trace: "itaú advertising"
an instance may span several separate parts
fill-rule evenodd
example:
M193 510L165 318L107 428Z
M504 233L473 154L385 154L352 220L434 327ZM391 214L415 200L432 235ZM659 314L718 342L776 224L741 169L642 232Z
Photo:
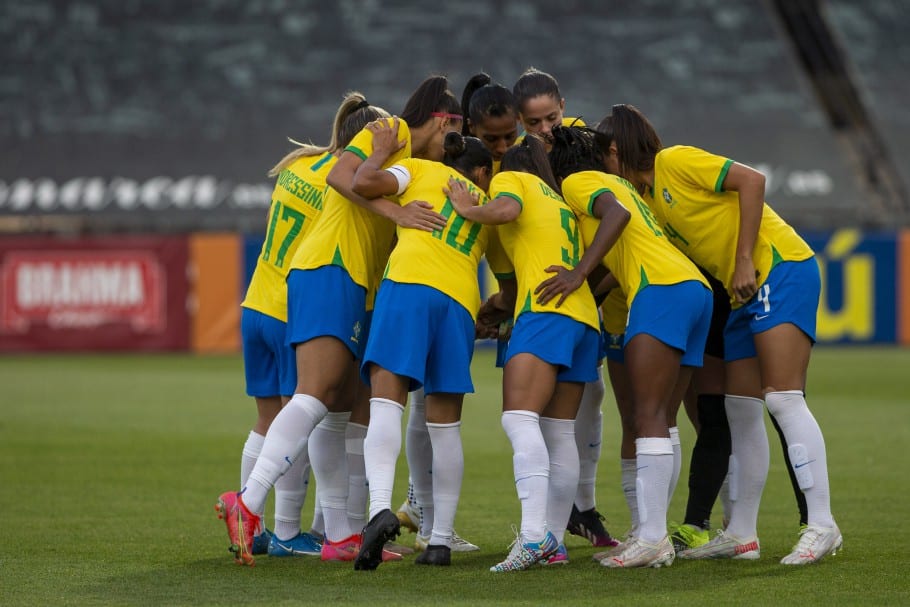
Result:
M894 343L898 341L898 318L900 293L898 285L898 269L901 262L898 253L898 236L897 232L865 233L856 229L843 229L824 234L805 235L806 242L815 250L821 273L822 289L817 319L817 338L820 343Z
M187 284L187 246L184 238L159 237L56 238L44 237L0 238L0 351L155 350L185 349L188 341Z
M165 326L164 305L164 278L162 268L151 253L138 251L55 252L15 252L6 257L2 270L3 299L0 320L4 332L25 333L34 323L54 329L95 328L108 324L125 323L138 333L159 332Z

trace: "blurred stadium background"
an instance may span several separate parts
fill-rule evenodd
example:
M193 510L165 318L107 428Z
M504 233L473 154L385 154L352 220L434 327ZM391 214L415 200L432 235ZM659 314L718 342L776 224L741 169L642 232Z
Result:
M138 0L1 0L0 13L0 352L114 350L228 352L239 351L239 304L260 247L272 186L265 172L291 147L286 138L326 143L335 109L346 90L362 90L371 102L398 114L412 89L430 73L446 74L457 97L469 76L483 69L508 88L529 65L556 75L567 100L567 113L595 124L615 102L633 103L651 118L666 145L687 142L759 168L768 176L767 199L818 251L825 285L819 313L819 338L824 343L910 344L910 80L910 8L905 0L640 0L634 3L590 0L462 0L440 4L407 0L211 0L142 2Z

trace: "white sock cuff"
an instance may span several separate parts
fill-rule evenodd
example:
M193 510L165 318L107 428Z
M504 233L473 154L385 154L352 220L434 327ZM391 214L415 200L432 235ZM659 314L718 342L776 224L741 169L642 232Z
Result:
M345 432L345 439L346 453L354 455L363 455L363 443L368 429L367 426L348 421Z
M444 430L448 428L457 428L461 426L461 421L450 423L435 423L427 422L426 425L428 429Z
M729 394L725 394L725 405L734 404L746 405L751 404L760 406L764 406L764 401L761 399L753 397Z
M350 412L328 412L319 425L326 431L338 433L346 433L348 422L351 414Z
M253 458L258 458L265 440L264 436L254 431L250 431L246 442L244 445L242 453L246 456Z
M425 393L423 387L409 393L409 398L411 406L423 407L425 404Z
M547 425L568 427L566 426L574 426L575 420L568 419L564 419L545 417L539 417L541 426Z
M777 417L797 406L807 406L803 392L799 390L790 390L788 391L782 391L768 392L765 396L765 400L770 414Z
M679 432L679 428L676 426L669 428L670 440L672 445L681 445L680 437Z
M636 455L673 455L673 450L670 438L656 437L645 437L635 439Z
M389 399L381 398L370 398L371 411L374 407L379 408L391 408L396 410L400 414L402 414L404 410L404 406L401 404L396 402Z
M531 418L539 422L540 418L539 414L535 412L527 410L512 410L508 411L504 411L502 414L502 418L504 418L507 416L511 417L515 416Z

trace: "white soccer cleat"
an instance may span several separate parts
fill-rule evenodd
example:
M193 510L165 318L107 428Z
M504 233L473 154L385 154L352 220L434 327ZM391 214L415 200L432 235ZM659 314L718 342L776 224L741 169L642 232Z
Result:
M396 512L396 515L399 520L401 526L409 530L409 531L417 533L419 531L420 521L420 514L416 507L413 507L410 501L406 499Z
M719 530L716 536L707 543L697 547L682 551L677 555L683 559L722 559L755 560L760 559L760 546L758 538L754 536L747 538L738 538L727 533L723 530Z
M837 527L829 528L814 526L808 526L800 532L800 538L790 554L783 558L780 562L785 565L804 565L818 562L827 555L835 555L842 545L843 541L841 533Z
M470 552L479 550L478 546L468 541L461 537L456 533L454 533L449 543L449 547L452 552ZM430 536L423 536L418 533L415 540L415 549L419 551L425 551L431 538Z
M636 537L630 538L621 544L622 550L602 559L599 564L609 568L658 568L672 565L675 557L675 551L669 537L665 536L658 544L652 544Z

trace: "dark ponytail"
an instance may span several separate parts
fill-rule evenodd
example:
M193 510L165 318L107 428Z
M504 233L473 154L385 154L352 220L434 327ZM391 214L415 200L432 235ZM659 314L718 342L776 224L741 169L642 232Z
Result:
M500 167L500 171L511 171L531 173L539 177L552 189L557 192L561 192L552 171L547 155L546 144L538 135L527 134L520 145L512 146L503 156Z
M409 98L400 117L409 127L416 128L421 126L431 119L434 112L461 115L461 107L453 93L449 90L447 77L442 76L430 76L422 82Z
M601 171L605 170L604 153L597 141L599 134L592 130L584 127L568 127L556 126L552 131L552 140L549 155L549 162L555 176L560 182L568 176L579 171L597 170Z
M655 129L643 114L635 106L624 104L613 105L611 114L603 119L595 129L602 137L600 144L608 147L611 142L616 144L621 176L628 179L631 172L649 171L653 169L655 156L663 147Z
M474 170L478 168L485 168L492 172L492 155L483 143L477 137L465 136L453 131L446 134L443 146L445 151L442 163L453 168L466 177L470 179Z
M511 91L498 83L493 83L490 76L485 73L480 73L471 77L465 87L462 97L461 107L464 116L470 119L472 125L481 124L487 116L496 118L513 114L517 117L517 105ZM468 136L470 126L466 119L463 124L462 133Z

